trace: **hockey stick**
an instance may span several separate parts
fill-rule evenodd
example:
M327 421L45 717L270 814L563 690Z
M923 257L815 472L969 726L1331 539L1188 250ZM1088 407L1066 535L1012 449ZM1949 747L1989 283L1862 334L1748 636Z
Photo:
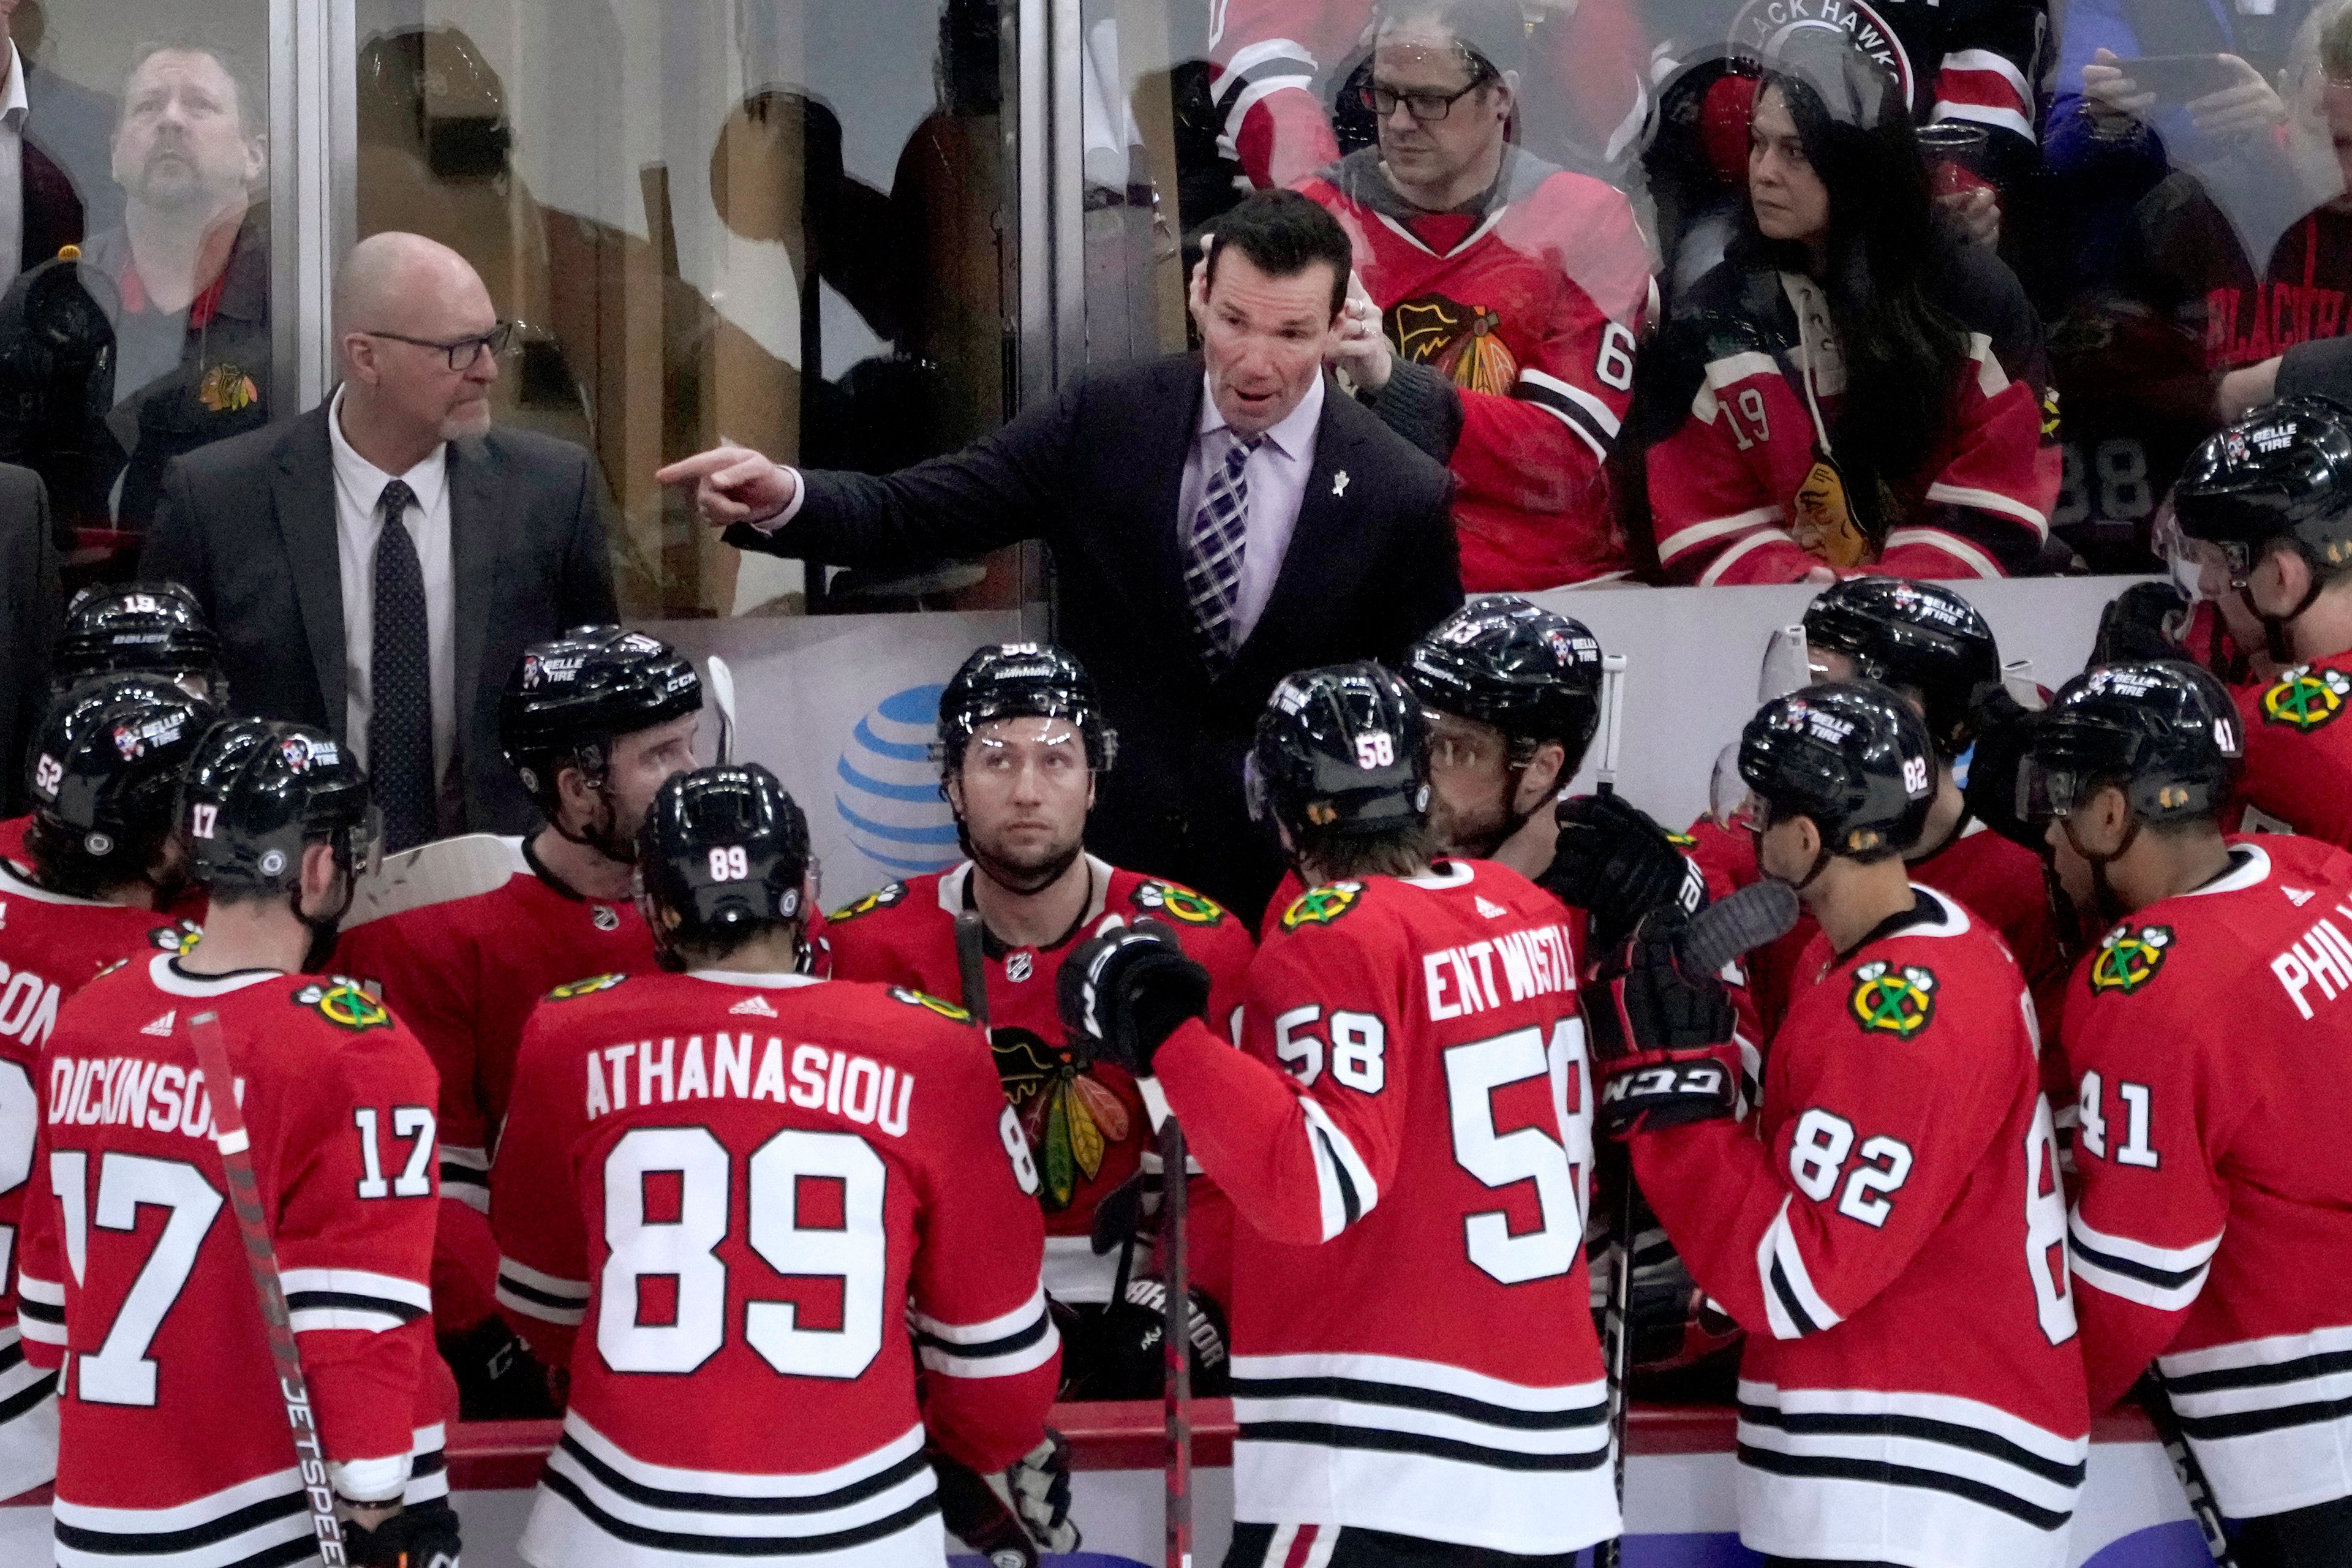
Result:
M211 1108L211 1129L225 1168L231 1199L277 1373L320 1556L326 1568L344 1568L348 1561L323 1445L319 1433L249 1152L249 1141L236 1094L224 1035L215 1013L207 1010L191 1019L190 1030Z
M341 925L343 931L411 910L478 895L503 886L523 864L512 842L491 834L470 834L430 842L383 858L380 868L355 879L352 902Z
M1165 1287L1163 1342L1164 1377L1166 1538L1165 1568L1192 1568L1192 1519L1191 1489L1192 1444L1187 1151L1182 1129L1172 1113L1163 1119L1158 1134L1162 1173L1161 1226L1165 1246L1161 1266Z
M2201 1466L2189 1447L2161 1373L2151 1363L2136 1392L2186 1496L2189 1508L2217 1568L2236 1568L2235 1560L2224 1529L2223 1519Z
M732 763L737 725L735 690L730 668L723 658L713 654L707 661L708 679L718 717L717 763L723 766Z
M1592 1568L1618 1568L1622 1561L1626 1436L1630 1400L1632 1279L1638 1199L1629 1157L1621 1150L1618 1160L1624 1185L1608 1231L1607 1255L1612 1259L1610 1290L1603 1314L1603 1351L1614 1488L1621 1517L1621 1534L1595 1545ZM1623 654L1604 654L1602 661L1601 713L1602 758L1597 777L1597 792L1603 796L1613 795L1622 743L1622 689L1628 663Z

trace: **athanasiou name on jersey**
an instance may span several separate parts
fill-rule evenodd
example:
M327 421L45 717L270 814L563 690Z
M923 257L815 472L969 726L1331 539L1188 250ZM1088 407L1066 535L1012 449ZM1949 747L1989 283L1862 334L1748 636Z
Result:
M805 1043L788 1047L773 1036L758 1047L751 1034L716 1033L707 1057L701 1035L619 1043L584 1055L585 1113L589 1120L626 1110L708 1099L766 1100L826 1113L899 1137L907 1132L914 1075L857 1054Z
M80 1058L59 1054L51 1061L48 1121L58 1125L126 1126L204 1139L212 1133L212 1103L201 1071L138 1057ZM245 1101L246 1080L235 1081L239 1106Z
M1575 990L1575 972L1569 932L1565 925L1556 924L1498 933L1490 940L1426 953L1423 957L1426 998L1432 1020L1443 1021L1503 1006L1507 999L1515 1004L1539 995L1570 994Z

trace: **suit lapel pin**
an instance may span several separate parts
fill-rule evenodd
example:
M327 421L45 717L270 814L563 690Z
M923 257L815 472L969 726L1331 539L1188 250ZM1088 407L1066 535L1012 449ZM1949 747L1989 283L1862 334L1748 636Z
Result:
M1341 469L1335 473L1331 492L1333 498L1342 498L1350 478L1347 470Z

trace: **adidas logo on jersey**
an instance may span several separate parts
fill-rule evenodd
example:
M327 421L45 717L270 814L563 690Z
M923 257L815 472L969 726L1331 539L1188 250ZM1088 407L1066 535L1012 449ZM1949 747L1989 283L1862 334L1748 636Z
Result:
M1478 912L1485 918L1491 920L1504 918L1508 912L1507 909L1486 899L1482 895L1474 895L1475 905Z
M730 1013L738 1016L748 1016L772 1018L779 1016L777 1011L762 995L753 995L730 1007Z
M2309 902L2315 895L2313 890L2296 888L2282 884L2281 889L2294 907L2301 908Z
M173 1033L176 1017L176 1009L173 1009L161 1016L143 1027L140 1032L146 1037L169 1037Z

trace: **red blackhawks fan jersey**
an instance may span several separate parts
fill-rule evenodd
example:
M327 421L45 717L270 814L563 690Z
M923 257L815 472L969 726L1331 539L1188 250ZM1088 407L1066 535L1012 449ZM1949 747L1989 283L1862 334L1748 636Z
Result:
M49 1372L27 1363L19 1342L13 1264L24 1205L32 1189L39 1101L36 1088L39 1051L56 1026L61 1003L115 963L162 950L176 952L194 931L151 910L92 902L47 891L34 885L6 860L0 860L0 1180L14 1183L0 1192L0 1497L13 1496L52 1479L57 1458L57 1416Z
M2352 651L2289 668L2273 682L2234 688L2245 733L2245 756L2236 792L2238 826L2248 831L2290 832L2352 847L2352 719L2345 716L2352 701Z
M1243 982L1255 949L1242 923L1215 902L1181 886L1117 868L1089 855L1091 890L1084 914L1062 942L1049 948L988 949L984 956L992 1049L1003 1088L1037 1158L1047 1236L1046 1287L1055 1299L1076 1303L1109 1300L1118 1256L1097 1257L1089 1241L1096 1205L1133 1175L1154 1141L1151 1125L1131 1074L1106 1063L1077 1069L1057 1007L1058 978L1063 960L1085 939L1141 917L1160 921L1212 974L1210 1016L1225 1031L1241 1006ZM834 978L898 984L937 995L961 994L952 921L970 905L971 862L948 871L892 884L835 912L827 922ZM1193 1279L1220 1302L1227 1294L1223 1238L1230 1221L1221 1199L1195 1183Z
M1739 1513L1744 1544L1772 1556L2060 1568L2087 1456L2088 1412L2066 1262L2066 1217L2052 1113L2039 1089L2032 1006L2006 949L1954 901L1916 886L1916 908L1835 960L1821 936L1802 969L1821 977L1800 987L1767 1055L1762 1102L1751 1122L1715 1121L1635 1136L1632 1149L1642 1186L1702 1287L1748 1331L1739 1382Z
M37 1183L26 1205L19 1280L25 1350L34 1364L59 1373L60 1440L54 1504L59 1564L296 1563L309 1547L311 1523L245 1252L211 1131L210 1098L188 1034L193 1014L218 1013L251 1141L251 1155L321 1435L341 1494L359 1501L444 1498L443 1424L454 1412L454 1390L429 1341L427 1282L436 1205L432 1068L420 1045L382 1007L348 980L256 971L198 978L161 952L100 977L66 1005L38 1065L44 1114Z
M1611 185L1508 148L1495 185L1472 205L1447 213L1425 213L1405 202L1385 178L1376 146L1328 166L1298 187L1338 216L1353 243L1358 276L1382 312L1383 329L1399 359L1434 373L1454 387L1463 410L1462 433L1450 463L1458 479L1454 509L1467 592L1535 590L1624 574L1633 565L1604 470L1630 399L1634 351L1651 289L1647 250L1626 196Z
M1838 413L1846 392L1845 361L1819 286L1801 275L1719 266L1695 286L1690 309L1661 340L1662 385L1672 405L1687 409L1680 425L1645 454L1657 553L1670 581L1705 584L1797 582L1821 564L1921 579L1992 578L2027 569L2042 549L2062 476L2054 401L2045 399L2046 373L2038 323L2014 279L1989 258L1972 258L1950 248L1936 301L1962 324L1968 354L1950 390L1945 421L1918 472L1884 476L1876 500L1860 494L1866 478L1833 444ZM1854 563L1838 553L1827 518L1851 510L1858 523L1874 512L1880 533L1872 553ZM1822 429L1832 433L1831 457L1848 468L1840 480L1823 459Z
M493 1168L493 1220L501 1250L499 1297L554 1363L572 1366L572 1401L520 1550L538 1568L646 1567L814 1555L841 1566L941 1561L943 1542L925 1436L974 1470L997 1472L1035 1446L1056 1384L1060 1345L1044 1299L1037 1171L986 1052L961 1010L912 991L797 976L709 973L606 977L543 1004L528 1027L510 1120Z
M1157 1053L1157 1081L1237 1213L1233 1309L1235 1520L1301 1528L1297 1552L1329 1554L1304 1531L1360 1528L1522 1554L1566 1553L1618 1533L1602 1368L1591 1321L1582 1245L1591 1163L1590 1085L1570 933L1559 903L1506 868L1454 860L1413 879L1371 877L1314 888L1292 905L1250 969L1241 1050L1207 1027L1186 1024Z
M437 1242L435 1275L436 1310L442 1331L461 1331L490 1315L497 1254L486 1225L488 1150L505 1116L517 1051L526 1020L539 1000L558 984L593 975L652 967L652 937L633 900L585 900L541 873L519 838L511 877L496 890L372 921L345 934L338 949L337 965L380 985L382 998L424 1042L440 1076L441 1185L450 1203Z
M2352 1154L2339 1113L2352 1082L2352 856L2304 839L2267 837L2233 845L2230 871L2200 889L2145 907L2114 930L2078 968L2063 1025L2064 1049L2080 1085L2073 1255L2091 1398L2100 1410L2124 1394L2153 1357L2163 1373L2186 1436L2230 1517L2263 1516L2352 1495L2352 1416L2345 1407L2343 1363L2352 1349Z

